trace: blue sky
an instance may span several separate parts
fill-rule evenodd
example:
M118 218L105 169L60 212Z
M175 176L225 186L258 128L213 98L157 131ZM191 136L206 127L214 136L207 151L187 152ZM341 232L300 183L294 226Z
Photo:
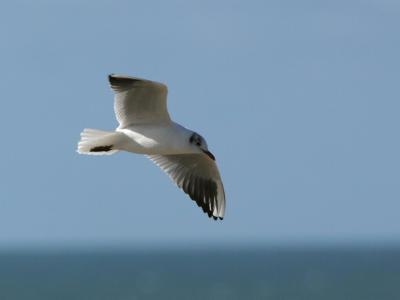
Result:
M87 244L200 243L233 242L241 243L363 241L399 241L400 231L400 162L399 115L400 35L400 5L395 1L72 1L65 2L40 1L2 2L0 11L1 59L0 87L3 107L0 122L3 129L0 177L0 246L23 244ZM108 157L92 157L79 155L74 151L82 128L114 129L117 125L113 110L113 96L106 77L109 73L117 73L161 81L169 86L168 105L171 117L177 122L202 134L216 157L224 181L227 199L227 213L223 222L212 221L154 165L143 156L121 153Z

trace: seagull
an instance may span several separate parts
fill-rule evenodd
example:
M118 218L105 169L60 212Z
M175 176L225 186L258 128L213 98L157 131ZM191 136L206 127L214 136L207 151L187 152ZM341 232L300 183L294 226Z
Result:
M98 155L111 155L121 150L138 154L144 154L165 172L179 188L183 190L210 218L223 220L225 212L225 194L223 184L216 164L214 155L209 151L206 140L199 134L172 121L167 110L167 86L161 83L133 77L113 74L108 76L109 82L114 93L114 108L119 127L114 131L109 131L85 128L81 134L81 138L78 144L77 152L81 154Z

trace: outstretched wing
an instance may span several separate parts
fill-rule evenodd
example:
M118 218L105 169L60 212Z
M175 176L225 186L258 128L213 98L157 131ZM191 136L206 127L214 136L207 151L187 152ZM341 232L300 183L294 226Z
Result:
M147 155L150 159L162 169L177 185L197 203L209 217L213 217L216 221L218 219L223 219L225 211L225 195L223 186L218 169L214 161L204 154L197 154L162 155Z
M153 123L162 122L168 122L170 119L167 108L166 100L168 91L166 86L163 84L147 80L119 75L113 74L109 75L109 83L115 94L114 108L117 120L120 124L120 129L133 124Z

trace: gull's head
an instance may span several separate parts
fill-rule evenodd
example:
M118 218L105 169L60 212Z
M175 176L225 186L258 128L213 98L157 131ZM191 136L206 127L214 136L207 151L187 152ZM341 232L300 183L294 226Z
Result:
M193 148L194 147L197 151L195 152L202 152L204 153L213 160L215 160L215 158L213 154L208 150L208 146L207 143L203 137L197 133L194 132L190 135L189 142Z

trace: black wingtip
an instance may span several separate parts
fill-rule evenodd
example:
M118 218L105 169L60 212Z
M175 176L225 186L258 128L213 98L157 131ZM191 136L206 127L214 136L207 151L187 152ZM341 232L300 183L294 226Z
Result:
M103 146L97 146L90 149L90 152L107 152L112 150L113 146L114 145L107 145Z
M114 91L119 92L127 90L133 87L133 85L137 82L142 81L142 79L126 76L115 74L113 73L108 75L108 79L111 86Z
M108 79L111 84L115 84L116 83L120 80L119 75L115 74L116 73L112 73L108 75Z
M116 82L116 78L114 73L112 73L108 75L108 80L112 87Z

